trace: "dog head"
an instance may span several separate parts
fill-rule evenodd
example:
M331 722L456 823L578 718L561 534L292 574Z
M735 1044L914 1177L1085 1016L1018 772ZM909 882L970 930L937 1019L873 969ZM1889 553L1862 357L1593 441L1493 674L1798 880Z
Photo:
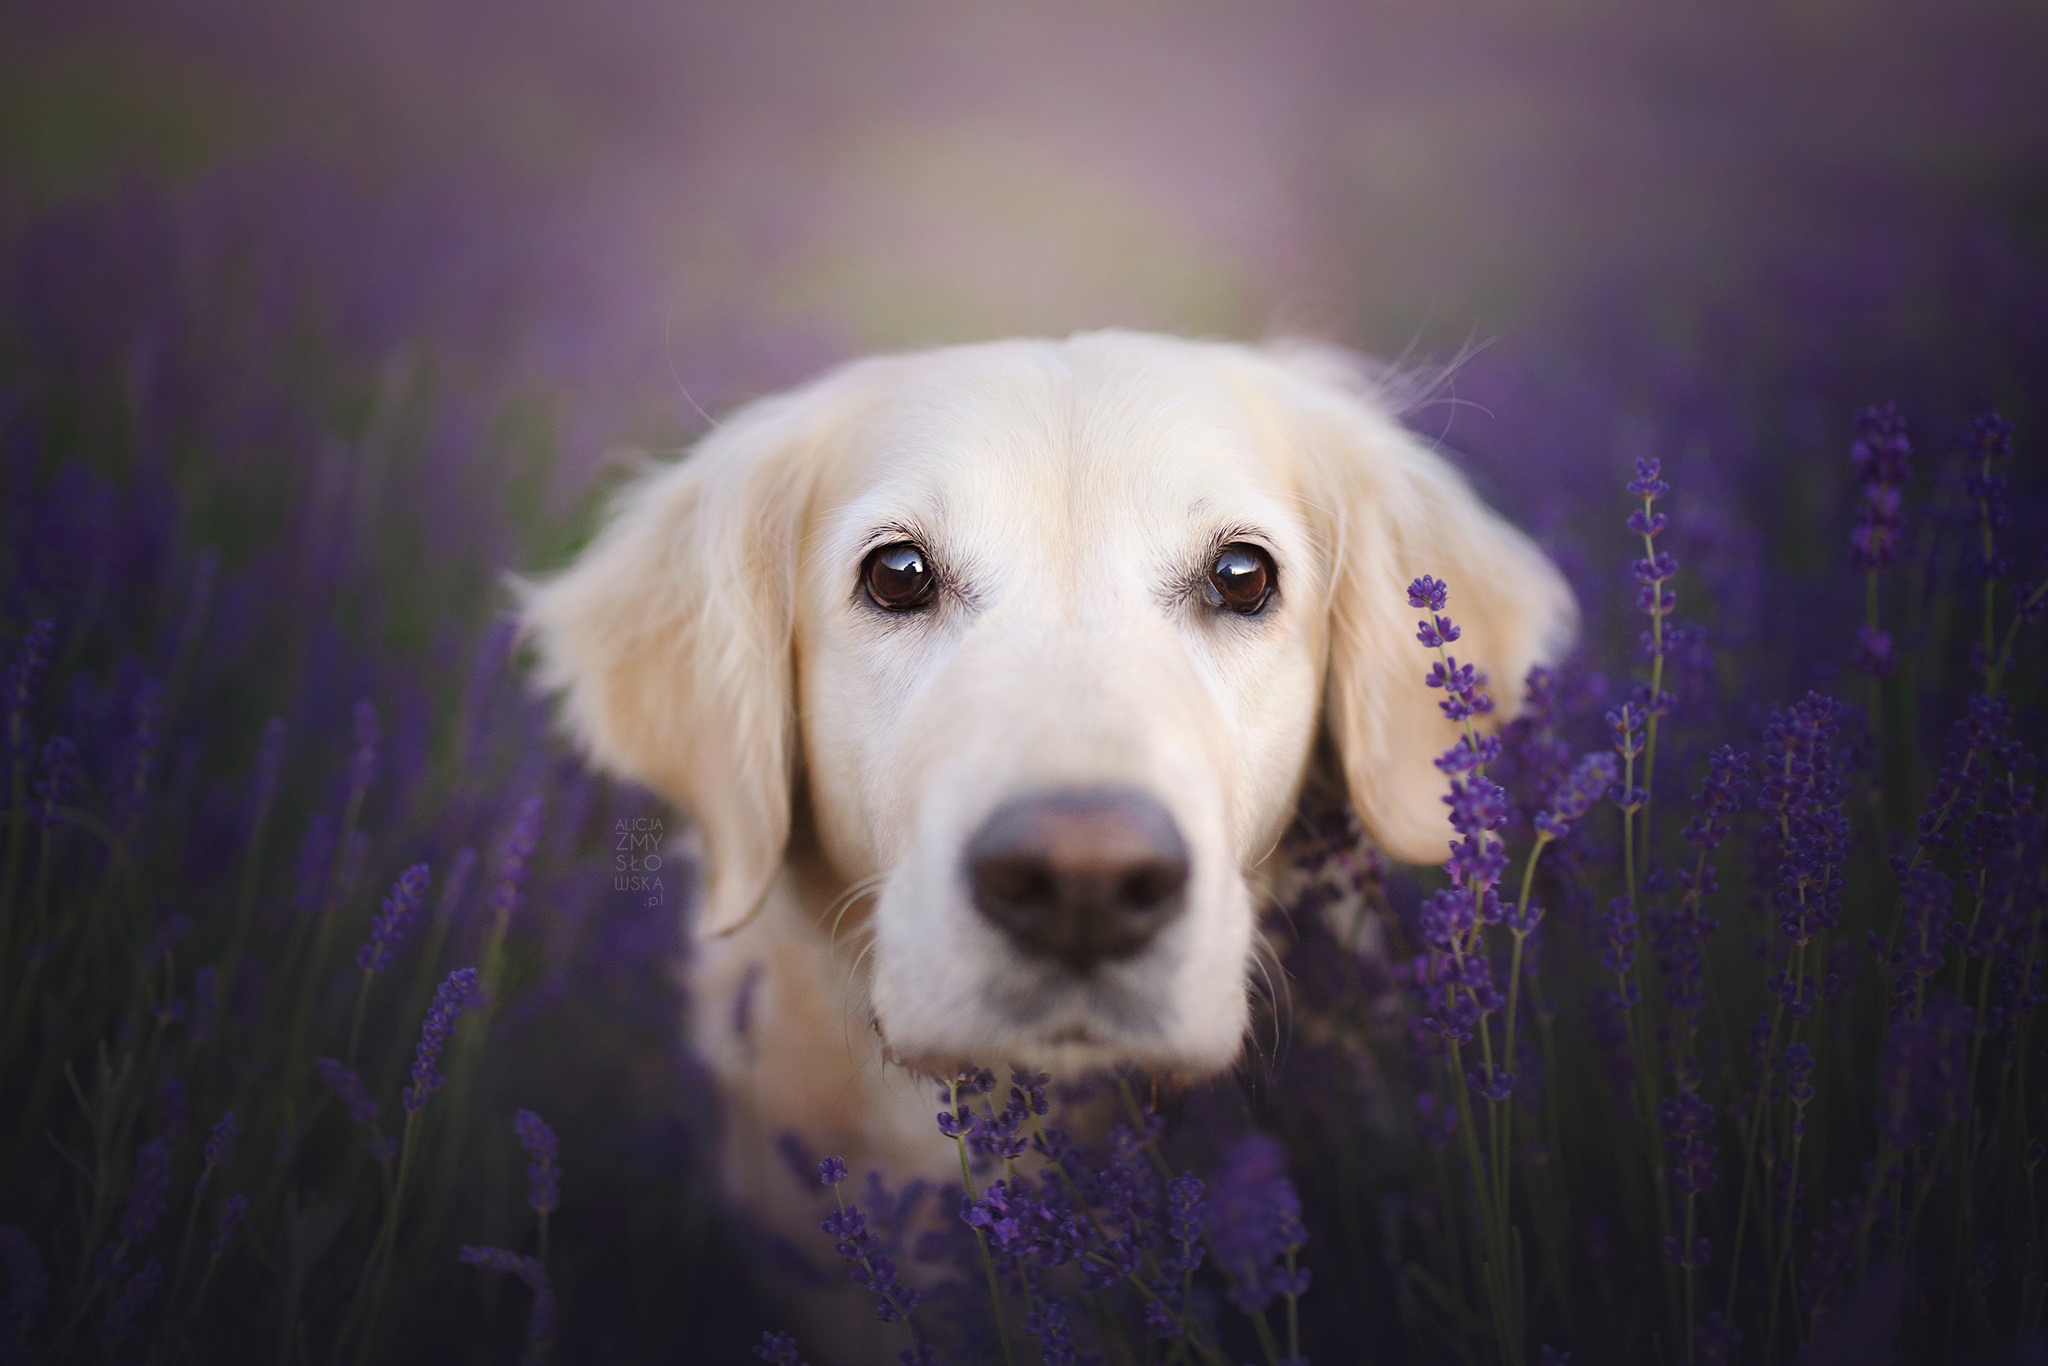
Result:
M900 1057L930 1067L973 1056L1073 1068L1128 1061L1194 1076L1229 1066L1245 1034L1256 909L1253 874L1288 822L1322 735L1366 828L1396 858L1440 861L1450 840L1434 758L1457 734L1435 705L1402 590L1424 572L1450 581L1461 655L1486 671L1509 704L1527 667L1567 643L1576 609L1557 569L1397 420L1358 367L1335 353L1100 332L1060 341L1012 341L861 361L736 414L684 459L628 486L596 540L565 573L526 592L525 617L570 726L601 766L646 783L692 813L706 838L708 926L734 925L756 907L784 859L798 802L804 838L842 883L872 891L866 976L877 1028Z

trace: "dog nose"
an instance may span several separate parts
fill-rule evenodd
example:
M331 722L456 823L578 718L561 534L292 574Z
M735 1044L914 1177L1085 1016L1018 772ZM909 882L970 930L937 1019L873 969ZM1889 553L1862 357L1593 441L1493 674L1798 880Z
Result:
M1170 813L1156 799L1134 789L1067 789L1035 793L1010 800L990 815L971 839L966 852L968 878L976 908L1028 953L1057 960L1078 972L1106 959L1120 959L1137 953L1182 910L1189 867L1187 848Z

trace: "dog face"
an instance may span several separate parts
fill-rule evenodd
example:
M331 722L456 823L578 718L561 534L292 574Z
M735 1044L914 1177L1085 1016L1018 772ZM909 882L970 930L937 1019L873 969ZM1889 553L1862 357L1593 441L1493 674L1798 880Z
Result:
M599 763L655 786L693 812L706 834L711 923L737 922L760 900L784 855L796 792L823 862L873 895L863 964L876 1025L897 1055L920 1067L988 1057L1070 1069L1125 1061L1196 1076L1230 1065L1245 1031L1256 909L1253 873L1289 819L1320 732L1327 732L1362 820L1393 854L1435 860L1449 843L1432 756L1454 736L1420 681L1426 665L1406 618L1404 584L1425 571L1450 579L1472 657L1504 684L1569 634L1572 602L1553 566L1387 414L1385 404L1334 356L1104 332L1059 342L1008 342L863 362L738 415L689 458L627 489L604 533L569 571L526 597L546 679Z

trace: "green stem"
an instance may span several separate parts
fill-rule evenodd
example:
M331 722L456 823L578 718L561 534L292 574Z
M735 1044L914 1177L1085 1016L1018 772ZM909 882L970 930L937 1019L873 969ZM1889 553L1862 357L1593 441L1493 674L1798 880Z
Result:
M975 1234L991 1297L991 1306L1006 1366L1014 1366L1014 1355L1003 1311L1001 1293L993 1261L984 1230L976 1226ZM955 1139L967 1202L972 1205L978 1198L972 1174L964 1135L956 1135ZM948 1081L949 1107L958 1112L958 1078Z

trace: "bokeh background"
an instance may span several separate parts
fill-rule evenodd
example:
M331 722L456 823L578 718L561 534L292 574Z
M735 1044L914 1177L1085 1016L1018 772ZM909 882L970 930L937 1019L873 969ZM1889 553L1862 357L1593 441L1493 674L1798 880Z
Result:
M212 735L206 754L165 764L204 822L209 775L245 772L264 715L286 716L303 766L342 768L351 703L376 697L391 745L371 810L390 853L500 838L514 797L549 794L544 886L527 894L530 998L491 1045L558 1116L568 1172L558 1257L568 1359L673 1359L677 1341L736 1353L763 1322L704 1202L702 1094L672 1028L679 926L612 897L573 832L595 802L521 696L499 575L560 564L625 452L683 446L723 409L864 351L1115 325L1244 338L1306 333L1451 372L1413 419L1556 552L1588 600L1595 648L1628 656L1620 486L1634 455L1661 454L1682 494L1673 538L1721 644L1740 649L1747 698L1780 698L1841 673L1859 588L1842 570L1851 413L1897 399L1926 451L1948 450L1968 415L1995 402L2020 430L2019 507L2037 507L2048 354L2048 13L2028 3L1452 4L1407 0L762 3L302 0L19 1L0 11L0 435L6 442L7 640L40 615L130 631L132 648L67 646L102 688L67 706L117 712L140 669L185 681L169 737ZM518 1341L520 1314L507 1298L477 1356Z
M528 343L594 425L686 436L709 410L853 352L1114 324L1236 336L1303 330L1389 353L1444 359L1476 347L1600 384L1590 347L1678 345L1718 326L1746 353L1778 340L1815 291L1837 291L1906 349L1934 341L1909 310L1971 287L1993 308L2002 284L2039 268L2048 108L2038 91L2043 21L2024 4L1852 6L1815 0L1738 8L1583 2L1502 8L1414 3L851 4L461 3L179 4L10 5L0 83L0 146L13 213L122 192L160 194L184 213L222 212L257 239L333 233L357 267L402 255L451 325ZM252 181L283 173L305 182L250 203Z

